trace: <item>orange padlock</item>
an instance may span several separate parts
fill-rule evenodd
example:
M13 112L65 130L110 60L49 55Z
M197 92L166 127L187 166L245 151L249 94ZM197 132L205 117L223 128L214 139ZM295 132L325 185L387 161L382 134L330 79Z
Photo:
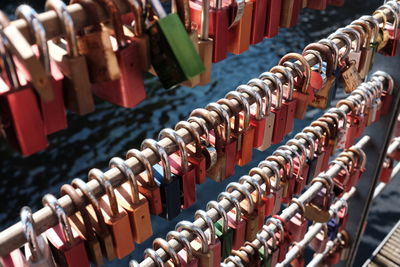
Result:
M112 185L101 170L95 168L90 170L88 176L89 180L96 179L103 188L106 193L99 201L100 207L104 217L105 222L107 225L112 235L115 252L117 258L121 259L126 256L130 254L134 249L132 234L132 231L130 225L129 218L126 211L122 209L119 205Z
M117 157L115 157L110 160L110 164L109 164L111 168L115 167L119 169L122 174L126 177L128 181L116 189L116 196L121 206L125 209L129 216L132 232L133 241L137 243L141 243L147 239L152 235L152 228L149 205L148 201L145 196L140 193L137 181L135 176L133 172L125 162L125 161Z
M230 2L225 2L223 6L229 5L229 10L231 13L232 21L229 27L228 52L235 54L240 54L249 49L250 43L251 32L252 20L253 6L254 2L250 1L240 0L228 1Z

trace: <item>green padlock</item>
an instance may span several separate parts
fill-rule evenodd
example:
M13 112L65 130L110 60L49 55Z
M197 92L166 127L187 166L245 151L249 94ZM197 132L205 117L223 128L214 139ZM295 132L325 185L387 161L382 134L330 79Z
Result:
M223 208L218 202L214 201L210 201L207 205L207 210L213 208L218 212L221 217L221 219L216 222L215 223L215 232L221 244L221 260L223 260L229 256L231 254L233 242L233 229L228 226L228 216L226 212Z
M201 59L187 33L178 15L174 13L167 15L159 0L150 0L151 5L157 17L155 19L149 29L151 58L152 65L162 84L166 88L170 88L203 72L205 68Z

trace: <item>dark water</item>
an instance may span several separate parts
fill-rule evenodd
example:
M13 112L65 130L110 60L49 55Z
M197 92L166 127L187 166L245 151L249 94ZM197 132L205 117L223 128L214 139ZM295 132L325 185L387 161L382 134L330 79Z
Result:
M41 208L41 197L46 193L58 194L58 189L65 183L69 183L75 176L85 179L90 168L95 167L106 170L109 159L115 156L123 157L128 149L140 147L141 141L146 138L156 138L159 131L165 127L171 127L180 120L187 118L191 110L223 97L228 91L269 69L278 62L279 58L288 52L300 52L305 45L326 36L337 28L346 25L361 15L371 13L382 1L347 0L346 6L339 8L331 8L323 12L304 9L299 25L289 30L282 30L279 36L262 42L239 56L233 56L213 66L213 80L210 85L193 89L184 87L180 87L173 90L164 90L156 78L148 78L145 82L148 98L134 109L123 109L98 100L95 113L84 117L69 114L69 128L49 137L49 148L43 152L24 159L9 149L5 143L0 142L0 229L4 229L17 221L21 206L28 205L34 210ZM365 259L373 249L399 218L398 194L397 189L400 181L395 181L374 204L367 230L367 235L363 241L361 249ZM173 229L177 222L184 219L191 220L196 209L203 209L208 201L216 198L217 194L224 189L227 183L236 180L272 152L270 150L262 153L254 150L254 161L246 167L236 169L236 175L220 184L209 180L198 188L197 194L198 200L196 204L170 223L153 216L154 237L158 236L165 237L166 232ZM6 1L2 0L0 6L12 15L17 4L30 2L40 10L43 1ZM151 245L152 238L137 248L130 258L142 259L142 250ZM127 264L129 258L112 262L107 266L118 266ZM296 122L295 129L300 129L310 123L310 119Z

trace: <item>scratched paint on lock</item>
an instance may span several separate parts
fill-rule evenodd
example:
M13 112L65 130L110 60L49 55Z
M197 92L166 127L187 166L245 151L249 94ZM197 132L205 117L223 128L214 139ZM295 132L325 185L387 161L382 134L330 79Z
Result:
M82 117L69 113L68 118L69 128L49 137L49 148L45 151L27 158L22 158L10 149L4 142L0 140L0 230L2 230L14 223L19 216L19 209L24 205L30 205L34 211L41 207L41 197L46 193L56 193L61 185L79 176L85 179L88 171L93 167L106 168L111 157L124 155L129 148L138 148L144 138L155 138L160 130L165 127L173 127L179 120L187 118L191 110L201 107L224 96L228 91L269 69L277 63L280 57L289 52L301 52L305 45L327 36L335 29L345 25L361 15L369 13L384 2L379 0L348 0L344 7L330 7L323 13L324 19L319 18L321 12L313 10L303 10L299 19L300 25L290 29L281 29L279 35L272 39L266 40L252 47L242 55L230 56L225 60L213 65L212 81L209 85L196 88L179 87L172 90L163 90L157 78L147 75L145 81L146 92L149 97L133 109L124 109L96 99L96 111L92 114ZM127 266L129 258L142 259L144 249L150 247L153 239L157 236L164 237L167 232L173 229L177 222L184 219L191 220L196 209L202 209L209 200L215 200L219 192L223 191L229 182L235 181L268 155L278 146L274 145L264 153L253 149L253 161L244 167L236 168L234 177L219 183L207 179L205 183L197 187L197 202L170 222L156 216L152 217L154 236L136 247L136 250L126 259L107 262L104 266ZM399 193L395 191L396 186L400 186L400 181L395 180L385 193L385 199L374 204L366 237L360 250L373 250L394 223L400 212L400 206L394 206L398 201ZM2 0L0 4L0 8L10 15L21 1ZM311 122L310 115L303 121L295 120L294 134ZM27 0L23 2L32 4L39 12L44 7L44 1ZM381 220L384 216L388 226L382 227Z

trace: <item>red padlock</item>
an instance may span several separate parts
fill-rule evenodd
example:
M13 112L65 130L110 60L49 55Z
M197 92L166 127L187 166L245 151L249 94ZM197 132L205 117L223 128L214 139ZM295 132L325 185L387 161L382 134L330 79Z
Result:
M297 147L301 152L301 156L296 150L289 149L298 157L294 159L294 172L296 177L294 178L296 179L293 194L297 195L301 193L305 186L307 181L307 177L309 166L306 162L307 158L307 152L305 147L300 141L296 139L292 139L287 142L287 146L292 146L293 145ZM281 148L285 148L286 146L282 146Z
M285 258L287 252L290 246L291 242L290 238L289 238L287 225L286 221L281 218L281 217L277 215L273 215L273 217L269 219L269 220L273 220L273 222L277 227L280 231L275 235L277 235L279 240L278 244L279 250L278 258L278 262L282 262ZM268 219L267 221L267 225L268 225Z
M322 253L325 249L329 238L328 237L328 232L327 234L328 229L326 224L323 224L322 229L318 233L311 241L309 245L311 249L312 249L316 252L314 253Z
M276 162L281 166L284 173L283 177L284 183L284 189L282 198L282 202L284 203L288 203L292 197L293 195L295 185L296 181L294 174L294 162L290 152L283 150L279 149L274 152L272 156L267 157L267 160L275 161ZM277 156L285 160L283 161L277 160ZM283 163L286 162L286 164Z
M101 0L96 0L100 4L104 6L112 20L114 30L115 34L115 38L111 38L113 44L113 48L116 54L121 74L120 78L115 80L103 82L99 82L93 85L93 92L99 97L113 104L128 108L134 107L146 98L146 93L144 87L144 83L140 63L137 59L139 50L138 44L127 39L124 33L121 16L118 8L113 1Z
M222 7L222 0L215 0L215 6L210 8L209 19L209 35L212 40L213 38L213 57L212 62L216 63L226 58L228 50L228 38L229 16L229 7L226 6ZM201 22L202 6L201 2L194 1L190 1L191 16L192 22L196 27L196 28L200 28Z
M381 172L380 179L379 177L380 182L388 184L389 183L391 179L391 175L393 170L393 160L387 157L386 157L383 164Z
M382 101L381 115L383 116L388 115L392 107L393 99L393 94L394 82L392 77L386 73L381 71L378 71L374 73L372 78L370 79L372 80L376 80L376 82L380 82L380 80L374 77L381 76L385 77L387 83L386 88L386 90L383 90L382 95L381 97Z
M201 138L199 134L195 129L191 123L196 123L205 133L207 142L205 146L208 146L209 138L209 133L204 121L199 118L195 117L191 117L186 121L181 121L176 124L175 131L183 128L187 130L192 136L196 145L188 144L187 147L189 154L188 160L195 170L196 182L198 184L204 183L206 178L206 157L202 154L203 148Z
M9 83L6 85L6 81L0 78L0 124L3 128L5 136L12 146L16 148L23 156L29 156L46 148L48 144L45 130L41 114L34 91L30 84L27 83L23 77L16 72L15 66L11 56L5 50L5 56L10 59L8 68L10 76ZM6 40L3 36L3 43L6 44Z
M63 79L64 77L53 61L51 63L48 49L45 29L38 18L38 15L34 9L27 5L20 5L16 11L16 16L25 20L30 27L33 33L39 30L40 34L35 34L37 45L32 46L32 48L41 61L47 73L51 83L54 96L54 99L50 101L46 101L40 98L40 103L44 125L46 132L48 135L59 131L67 127L67 120L62 87ZM26 71L26 68L21 67L22 72ZM23 73L27 77L31 77L27 73Z
M287 226L289 233L290 240L293 242L297 242L301 241L304 237L304 236L308 229L308 222L306 218L302 215L298 213L293 217L291 218L287 224Z
M282 141L285 133L286 120L287 116L287 106L283 106L283 84L273 73L269 72L265 72L260 75L260 79L264 80L268 80L273 83L277 94L273 94L273 97L272 97L274 105L271 111L275 114L274 127L272 137L272 144L276 144Z
M252 18L251 31L250 44L256 44L262 41L264 37L267 12L266 12L269 0L251 0L253 3L253 9Z
M301 7L302 7L302 0L283 0L282 2L281 11L281 15L280 26L284 28L289 28L294 27L297 23Z
M277 35L279 31L280 22L281 16L281 0L267 0L266 18L265 29L265 37L270 38L271 38Z
M257 147L261 145L263 141L264 134L266 121L265 116L265 107L262 99L259 93L254 89L259 86L241 85L235 90L241 93L245 93L251 97L256 100L254 104L250 106L250 123L254 130L253 141L252 147ZM260 80L259 81L260 86L265 86L264 82ZM248 83L254 85L254 79Z
M287 111L287 115L285 127L284 135L286 135L293 131L295 113L296 109L297 101L293 98L294 88L294 78L291 72L286 68L282 66L276 66L269 70L273 73L278 73L282 74L285 78L287 82L283 87L286 92L286 96L284 93L283 96L284 100L283 105L286 106Z
M319 10L325 10L327 5L327 0L308 0L307 7L307 8Z
M45 233L51 247L53 254L54 259L57 265L64 266L77 266L88 267L90 266L84 244L82 239L76 231L72 228L71 228L66 215L63 209L60 205L57 200L53 195L48 194L43 197L43 204L48 205L51 209L57 216L59 221L59 224L52 228L48 229Z
M28 264L21 250L19 248L12 251L7 255L2 257L0 257L0 262L1 266L6 267L11 267L28 266Z
M302 55L295 53L290 53L282 57L278 64L290 67L294 71L298 72L301 77L296 77L295 81L295 87L296 91L294 91L293 95L297 102L296 106L295 117L299 119L304 119L305 114L308 106L311 101L313 96L311 91L309 90L310 86L311 72L311 67ZM303 67L304 72L301 71L296 64L288 61L289 59L299 60ZM299 81L301 79L301 83L296 81ZM302 88L300 90L300 83Z
M345 0L328 0L328 5L336 6L340 7L338 6L343 6L345 2Z
M334 192L336 196L336 197L340 197L347 191L348 187L350 184L350 173L345 163L344 163L337 158L336 160L331 161L330 165L339 165L341 168L338 174L333 178L334 184Z

